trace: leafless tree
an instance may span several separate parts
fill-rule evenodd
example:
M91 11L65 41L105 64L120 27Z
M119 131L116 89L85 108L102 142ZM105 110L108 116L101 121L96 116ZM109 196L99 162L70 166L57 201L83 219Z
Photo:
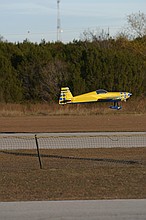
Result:
M60 92L60 87L62 86L66 86L63 84L65 84L67 80L69 75L67 69L67 65L63 62L59 60L53 60L55 61L50 61L42 70L41 90L41 96L44 101L53 101L52 98L53 96L55 101L57 99Z
M146 35L146 14L143 13L139 11L138 13L133 13L127 16L128 28L128 30L127 28L130 37L134 38L138 37L142 37Z

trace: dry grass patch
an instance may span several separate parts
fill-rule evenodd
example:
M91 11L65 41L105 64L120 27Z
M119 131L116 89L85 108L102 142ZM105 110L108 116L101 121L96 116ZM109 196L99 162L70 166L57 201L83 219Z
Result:
M69 105L61 106L58 104L47 104L43 103L33 104L29 103L25 104L5 104L1 103L0 106L0 116L3 117L25 116L47 116L74 115L81 115L79 116L86 115L96 115L103 114L101 115L108 114L119 114L123 113L125 114L129 113L140 114L146 113L146 98L142 98L132 99L131 97L131 99L126 102L127 103L123 102L121 103L123 107L122 111L114 111L108 108L108 107L113 104L109 103L98 103L79 105Z
M82 199L139 199L146 198L146 148L134 148L130 149L75 149L53 150L41 150L43 169L39 169L39 164L36 156L36 152L31 150L25 151L9 151L1 152L0 155L0 201L19 201L42 200L59 200Z

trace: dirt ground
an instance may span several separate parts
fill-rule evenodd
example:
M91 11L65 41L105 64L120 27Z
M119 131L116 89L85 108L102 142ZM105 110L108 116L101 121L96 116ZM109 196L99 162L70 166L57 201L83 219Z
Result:
M92 131L146 131L146 114L116 114L110 115L106 114L108 115L102 115L80 116L33 116L11 117L0 117L0 132L69 132Z
M41 151L43 167L43 169L39 168L38 160L36 156L36 152L30 152L0 151L0 201L21 201L44 200L59 200L82 199L131 199L146 198L146 148L135 148L128 149L76 149L57 150ZM81 116L39 116L7 117L0 117L0 132L63 132L96 131L146 131L146 114L115 114L111 115Z

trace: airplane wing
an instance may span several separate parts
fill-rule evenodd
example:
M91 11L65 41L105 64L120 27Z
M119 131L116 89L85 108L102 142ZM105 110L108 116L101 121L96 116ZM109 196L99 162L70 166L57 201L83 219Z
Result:
M101 97L96 101L101 102L116 102L121 101L121 97L117 96L115 97Z

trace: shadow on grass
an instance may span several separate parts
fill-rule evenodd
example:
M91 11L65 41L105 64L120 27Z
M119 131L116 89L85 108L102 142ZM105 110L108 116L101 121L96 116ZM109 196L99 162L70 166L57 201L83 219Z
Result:
M92 161L102 162L109 163L113 163L126 164L133 165L138 164L142 164L142 162L133 160L123 160L107 158L99 158L83 157L70 156L56 155L40 154L40 157L43 158L51 158L64 159L75 160ZM18 156L23 156L34 157L38 157L38 154L32 153L17 152L3 151L5 150L1 151L0 152L0 153L5 154L13 155Z

